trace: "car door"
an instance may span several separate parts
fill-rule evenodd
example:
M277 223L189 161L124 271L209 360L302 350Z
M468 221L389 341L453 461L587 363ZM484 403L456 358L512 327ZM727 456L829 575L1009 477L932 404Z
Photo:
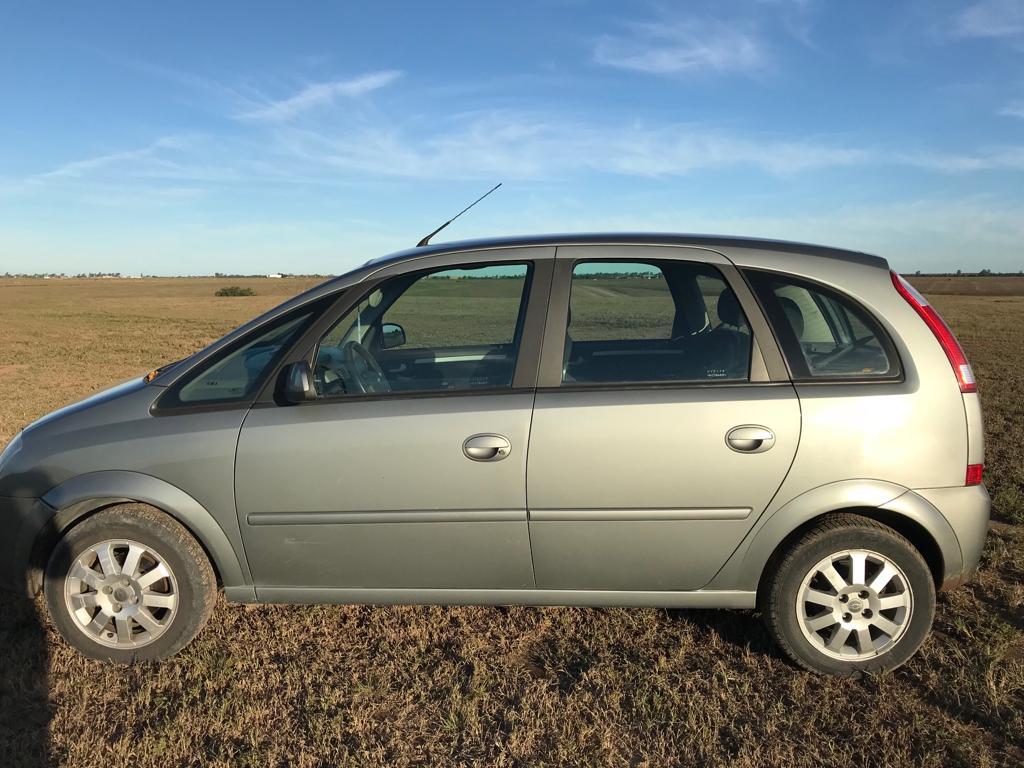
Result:
M768 330L763 317L729 261L719 254L696 248L621 246L559 247L530 441L528 472L529 523L537 587L547 589L648 590L694 590L706 585L731 554L779 488L792 462L799 441L800 413L795 391L783 373L778 350L751 328Z
M332 318L320 324L308 349L297 352L312 365L318 397L297 406L268 401L249 412L240 434L236 463L236 498L241 530L257 591L263 597L330 599L330 589L520 589L533 587L525 492L526 458L542 327L550 283L553 248L522 248L430 257L392 266L352 290Z

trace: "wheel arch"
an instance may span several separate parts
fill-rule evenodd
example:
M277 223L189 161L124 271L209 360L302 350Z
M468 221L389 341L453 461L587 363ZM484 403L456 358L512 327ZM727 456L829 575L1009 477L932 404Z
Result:
M123 503L141 503L154 507L179 522L199 543L207 555L220 583L228 590L248 587L250 579L244 556L239 553L213 515L185 491L158 478L140 473L124 471L106 471L77 476L57 486L46 493L41 500L55 512L36 536L32 549L28 572L29 593L36 594L41 589L43 568L51 552L63 534L85 519L102 510Z
M910 518L890 510L874 507L848 507L823 513L807 520L792 531L775 547L762 569L757 588L757 605L761 605L777 563L781 561L792 546L797 541L808 531L818 526L826 520L836 515L853 515L878 522L892 529L907 539L921 555L929 569L937 591L941 588L944 578L944 561L941 549L933 537L924 526Z
M830 515L838 513L856 514L891 527L910 541L925 559L938 589L955 584L963 569L962 554L953 529L943 515L921 496L899 485L875 480L851 480L824 485L801 494L783 505L756 526L707 588L757 589L759 594L766 575L779 556L795 539Z

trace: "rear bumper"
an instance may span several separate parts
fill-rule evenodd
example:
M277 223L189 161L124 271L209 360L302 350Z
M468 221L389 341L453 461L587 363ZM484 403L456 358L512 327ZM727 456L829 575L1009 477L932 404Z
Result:
M970 580L976 572L983 550L988 528L991 503L986 487L982 484L976 486L924 489L914 491L939 511L952 527L960 549L962 565L957 571L945 573L942 590L953 588Z
M32 565L32 550L39 537L52 523L55 510L39 499L0 497L0 588L30 595L37 594L41 581L41 573Z

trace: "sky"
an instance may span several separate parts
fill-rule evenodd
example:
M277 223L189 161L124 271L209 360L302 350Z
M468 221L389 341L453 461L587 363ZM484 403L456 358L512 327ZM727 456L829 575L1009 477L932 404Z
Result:
M721 0L714 2L606 2L575 0L496 2L177 2L6 3L0 11L0 272L245 273L341 273L367 260L411 245L500 180L503 187L444 232L437 240L543 232L654 231L749 235L814 242L877 253L901 271L1024 270L1024 0L927 1Z

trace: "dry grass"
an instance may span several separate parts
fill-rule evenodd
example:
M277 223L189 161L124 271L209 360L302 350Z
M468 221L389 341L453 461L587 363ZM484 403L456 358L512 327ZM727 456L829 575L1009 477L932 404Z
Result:
M917 276L907 275L918 290L930 294L977 296L1024 296L1024 276L1013 275L1005 276Z
M113 668L85 660L63 645L35 602L0 596L0 749L8 765L489 765L987 766L1024 764L1024 405L1024 298L937 296L934 302L960 333L979 375L987 415L989 480L998 514L977 582L941 598L935 633L915 659L896 673L858 682L821 678L795 670L773 647L756 616L750 613L511 608L218 606L211 624L194 644L166 664ZM180 356L303 287L298 281L252 281L258 297L216 299L217 281L134 281L0 282L0 444L28 420L84 394Z

